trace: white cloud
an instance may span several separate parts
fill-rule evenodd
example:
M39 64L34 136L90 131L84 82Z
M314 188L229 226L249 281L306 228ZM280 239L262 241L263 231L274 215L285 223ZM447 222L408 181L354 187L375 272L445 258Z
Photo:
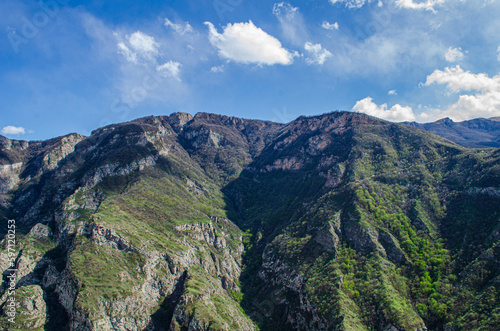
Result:
M393 90L388 91L388 95L397 95L397 90L393 89Z
M279 3L275 3L273 7L273 14L278 17L291 16L291 18L293 18L295 13L299 12L299 7L294 7L290 4L286 2L283 2Z
M21 127L9 126L5 126L1 131L2 134L7 135L19 135L26 134L26 132L25 128Z
M167 18L166 18L164 22L165 27L170 27L177 33L181 35L183 35L186 33L192 32L193 30L192 26L187 22L183 24L178 24L174 23Z
M345 4L345 7L353 9L354 8L360 8L366 4L373 2L375 0L329 0L329 1L332 5L339 4ZM379 0L378 5L381 6L382 4L381 0L380 2Z
M211 68L211 72L214 73L219 73L224 72L224 65L219 65L221 66L214 66Z
M498 54L498 56L497 60L500 61L500 45L497 50Z
M370 97L368 97L357 102L352 109L352 111L357 112L368 114L368 115L395 122L411 121L415 121L416 117L411 107L404 107L398 104L395 105L389 109L387 109L387 103L380 106L376 105Z
M131 50L130 49L124 42L119 42L117 45L118 49L118 53L124 55L127 60L128 61L134 63L138 63L137 54Z
M170 61L166 63L157 67L157 71L159 72L161 76L166 77L171 77L175 78L180 81L180 76L179 78L181 64L178 62Z
M430 65L445 53L449 45L444 48L441 42L436 40L431 34L418 27L414 29L399 23L400 17L393 16L391 21L385 26L377 22L370 26L383 28L373 30L374 34L370 35L365 35L363 30L357 30L355 37L348 31L338 34L336 42L328 45L328 49L335 55L335 61L331 61L330 67L338 73L359 75L372 79L373 75L386 74L394 80L394 73L402 70L415 71L415 63L419 63L423 66ZM401 16L412 15L411 13L405 13ZM432 70L437 66L433 65Z
M160 25L147 31L137 28L130 30L125 26L105 23L89 14L85 14L84 25L91 47L86 44L84 48L92 47L93 61L100 64L91 67L95 70L105 73L105 80L95 88L106 89L107 93L100 102L110 105L102 110L101 123L113 123L126 121L140 116L139 105L156 105L160 104L165 107L176 106L191 99L190 85L181 81L176 77L180 77L184 81L184 66L198 65L201 61L199 57L207 55L208 51L199 50L194 54L187 49L187 44L201 42L207 49L208 43L206 37L199 34L188 34L181 38L173 31L166 31L161 17ZM134 41L133 34L139 30L144 35L151 37L149 44L153 46L148 48L154 52L147 58L134 49L129 40ZM161 72L156 69L171 60L181 62L179 74L175 77L169 76L168 66L163 67ZM175 67L171 67L170 74L176 74ZM135 43L136 47L141 43Z
M454 62L459 61L463 59L464 55L461 49L462 48L454 48L450 47L445 55L445 59L449 62Z
M450 68L446 67L444 71L436 70L430 75L427 78L425 85L430 85L434 83L441 84L447 84L448 89L453 92L479 90L484 92L493 90L500 89L500 76L496 76L490 79L487 74L482 73L478 74L474 74L469 71L465 71L458 65Z
M427 0L423 2L414 2L414 0L397 0L395 4L399 7L410 9L422 10L426 10L430 11L435 12L435 6L442 4L445 0Z
M127 37L129 43L133 49L138 53L148 58L150 58L158 55L158 49L159 45L152 36L145 34L140 31L138 31Z
M219 55L223 58L246 64L251 63L271 65L277 64L288 65L292 63L294 55L284 48L279 40L263 31L263 30L255 26L251 20L247 23L239 23L229 24L223 28L223 33L219 33L212 23L208 22L204 23L209 27L209 40L212 45L219 49Z
M487 74L482 73L474 74L468 71L464 71L458 64L457 67L447 68L443 71L437 70L427 77L426 86L433 84L445 84L450 91L456 93L467 91L472 93L460 95L458 101L450 106L445 111L436 110L433 115L438 118L449 117L457 121L466 120L479 117L483 117L487 118L500 115L500 75L489 78Z
M138 31L126 36L126 41L120 41L117 45L118 49L118 53L123 55L130 62L134 63L138 63L139 58L150 60L154 58L159 55L159 43L152 37L139 31Z
M337 30L339 29L339 25L338 22L333 23L333 24L326 21L325 20L322 24L322 28L323 28L327 30Z
M310 57L306 58L306 62L309 64L316 64L323 65L325 61L329 58L333 56L332 53L327 50L322 48L321 44L314 44L310 42L306 42L304 46L305 50L310 53Z
M286 2L279 3L275 3L273 7L273 13L276 17L280 23L283 33L283 37L297 46L302 45L304 41L308 39L308 35L306 25L298 7L294 7L290 4Z

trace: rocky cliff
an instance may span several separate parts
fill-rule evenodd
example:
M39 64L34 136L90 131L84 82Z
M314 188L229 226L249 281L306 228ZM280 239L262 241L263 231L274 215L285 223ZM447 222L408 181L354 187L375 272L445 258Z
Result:
M4 280L1 289L0 307L5 314L0 320L3 329L88 330L343 330L403 330L492 328L498 320L499 264L500 167L498 150L468 150L438 137L407 126L385 122L362 114L339 112L313 117L301 117L287 125L201 113L194 116L184 113L145 118L97 129L88 137L70 135L43 142L28 142L0 139L0 196L3 237L7 232L7 219L16 220L16 326L8 320L8 237L2 239L0 253Z

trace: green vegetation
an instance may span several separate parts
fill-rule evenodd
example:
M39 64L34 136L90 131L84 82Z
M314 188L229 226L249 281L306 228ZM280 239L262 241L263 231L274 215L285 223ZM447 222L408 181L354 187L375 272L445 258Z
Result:
M260 268L263 242L271 242L281 258L303 274L307 280L306 291L330 325L349 330L376 329L381 319L405 329L427 326L433 328L448 324L466 328L471 326L488 329L498 317L497 285L491 285L493 278L499 274L493 271L497 262L476 262L465 279L458 274L490 245L497 245L486 240L498 223L499 207L498 198L480 194L479 198L452 198L458 193L473 187L496 182L499 173L490 170L499 159L498 154L464 150L439 139L429 139L399 125L358 126L352 151L345 163L345 176L350 179L334 190L326 190L320 186L323 182L308 168L297 171L250 174L243 173L233 185L239 185L238 191L247 193L244 200L252 207L243 209L235 218L242 218L240 224L254 235L246 240L245 262L247 266L242 281L245 298L243 304L252 312L251 300L265 284L255 276ZM320 232L329 231L333 225L340 239L333 252L326 252L316 239ZM464 261L463 267L458 267L456 257L475 252ZM462 252L448 242L452 239L456 243L463 243ZM487 220L478 227L474 220ZM481 322L471 323L479 315Z
M168 118L149 118L100 130L80 144L77 151L61 163L58 171L40 175L34 160L25 172L34 176L33 182L24 182L12 198L16 208L0 211L0 215L33 215L32 219L48 220L56 239L27 236L32 223L22 225L19 237L24 256L36 261L46 257L34 274L41 279L48 265L61 272L68 266L78 282L76 301L92 322L107 316L115 318L138 317L169 322L181 329L192 319L213 330L250 329L253 323L263 330L311 329L374 330L390 325L410 331L424 326L437 331L447 326L463 330L494 330L500 319L500 244L498 235L500 171L500 150L469 150L432 135L401 125L378 121L359 114L336 113L314 118L300 118L285 126L201 114L182 129L169 127ZM111 302L142 299L146 280L157 292L138 314L111 311ZM56 302L55 284L42 290ZM155 163L139 168L136 163L147 158ZM181 311L186 321L173 318L174 311ZM159 122L165 127L160 135Z
M79 280L79 291L78 300L80 305L84 308L92 312L98 312L103 299L108 300L115 298L125 298L133 293L135 285L141 281L141 269L144 264L141 256L136 253L119 251L105 245L98 245L81 237L77 243L76 248L71 254L71 270Z
M16 290L13 295L14 300L16 306L15 311L15 316L13 319L13 323L8 316L0 316L0 327L2 330L23 331L25 330L44 331L44 324L46 320L45 311L45 304L43 301L43 293L41 289L38 285L22 286Z

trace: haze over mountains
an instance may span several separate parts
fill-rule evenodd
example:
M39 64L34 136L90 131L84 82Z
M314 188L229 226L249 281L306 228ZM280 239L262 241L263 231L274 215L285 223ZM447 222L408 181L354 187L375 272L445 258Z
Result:
M496 148L469 149L410 125L390 123L363 114L338 112L311 117L300 117L286 124L244 119L204 113L149 117L96 129L89 137L73 134L37 143L0 138L0 212L2 237L7 233L7 219L16 219L17 241L16 328L35 330L426 330L494 330L500 322L500 150ZM455 124L445 120L422 128L444 132L451 137L482 145L495 142L495 122L488 119ZM7 311L8 240L1 241L1 267L4 277L0 302L0 310ZM0 317L0 327L13 329L6 316Z
M422 124L414 122L406 122L405 124L411 125L416 127L433 133L455 142L465 147L476 148L500 147L500 117L494 117L489 119L480 118L461 122L455 122L451 119L447 118L431 123Z

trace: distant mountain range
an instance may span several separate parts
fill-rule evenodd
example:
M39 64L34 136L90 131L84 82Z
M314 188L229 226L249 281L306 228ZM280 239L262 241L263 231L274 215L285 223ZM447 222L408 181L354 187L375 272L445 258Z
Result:
M405 122L404 124L416 127L423 130L428 131L457 143L465 147L472 148L477 148L500 147L500 117L493 117L489 119L480 118L461 122L455 122L449 118L442 119L435 122L422 124L415 122Z

